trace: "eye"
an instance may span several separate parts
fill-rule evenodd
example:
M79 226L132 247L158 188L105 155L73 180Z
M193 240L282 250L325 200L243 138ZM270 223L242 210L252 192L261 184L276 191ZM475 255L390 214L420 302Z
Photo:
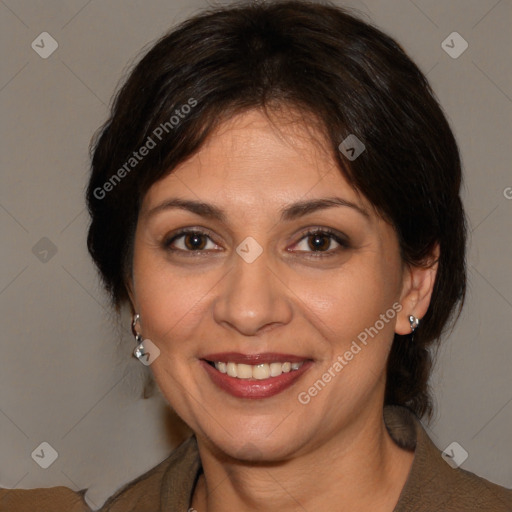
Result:
M208 240L215 246L209 234L203 231L195 229L184 229L165 239L163 243L164 248L170 251L193 252L197 253L202 252L206 249L212 249L212 247L207 247L208 243Z
M312 253L307 257L325 257L332 256L341 251L350 247L348 240L342 235L335 232L327 228L315 228L305 232L300 240L294 247L299 247L298 252ZM174 252L191 253L196 255L209 249L215 250L217 246L213 241L209 233L198 229L192 229L183 229L165 239L162 244L165 250ZM329 249L333 243L338 244L338 247ZM208 247L209 241L213 246Z
M302 243L303 250L302 248L297 252L309 252L313 253L308 257L323 257L332 256L341 251L349 247L348 241L342 236L327 228L316 228L307 231L304 235L294 247L300 247ZM328 250L333 242L338 244L338 247Z

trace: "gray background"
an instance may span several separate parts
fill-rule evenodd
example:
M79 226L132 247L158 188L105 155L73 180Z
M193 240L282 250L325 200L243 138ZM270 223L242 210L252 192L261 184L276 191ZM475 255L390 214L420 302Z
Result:
M160 462L185 433L172 417L159 394L147 401L140 398L146 368L130 356L135 343L130 336L128 316L118 321L109 309L84 245L88 219L82 199L88 173L88 144L94 132L106 118L109 101L118 83L143 49L172 26L208 4L199 0L103 1L71 0L0 0L1 68L0 84L1 144L0 230L2 238L0 280L1 327L0 390L0 487L25 488L64 485L76 490L88 487L87 501L95 509L117 488ZM470 454L462 467L507 487L512 487L512 442L511 330L512 298L511 245L512 177L510 170L512 88L510 66L512 7L511 0L402 0L384 1L342 2L355 7L399 41L427 75L448 116L460 145L466 174L463 194L472 232L469 253L469 295L461 321L445 343L432 380L438 409L428 431L441 450L455 440ZM45 471L35 463L30 454L45 440L58 452L58 459ZM47 60L40 57L30 45L45 30L58 42L58 48ZM463 54L453 60L440 45L455 30L470 44Z

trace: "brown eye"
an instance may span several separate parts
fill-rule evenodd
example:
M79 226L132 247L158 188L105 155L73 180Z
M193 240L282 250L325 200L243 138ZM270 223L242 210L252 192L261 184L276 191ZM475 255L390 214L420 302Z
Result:
M328 229L314 229L306 232L296 245L295 247L298 248L297 252L304 252L310 257L325 257L332 256L350 247L348 240L342 235ZM339 246L329 249L333 242Z
M190 250L200 250L204 248L206 244L204 235L197 233L190 233L183 235L184 245Z
M207 247L209 240L215 248L215 245L208 234L201 231L193 230L184 230L163 241L163 245L166 250L178 252L193 252L197 251L201 252L205 249L209 249L212 247Z
M310 235L307 237L309 241L309 247L314 251L318 250L320 251L324 251L328 249L332 241L332 237L326 235L321 233L316 233L318 234Z

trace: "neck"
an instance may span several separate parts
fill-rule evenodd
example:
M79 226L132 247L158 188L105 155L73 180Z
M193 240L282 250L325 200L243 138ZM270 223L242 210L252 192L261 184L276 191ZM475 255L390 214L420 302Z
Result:
M390 437L385 426L381 407L378 411L359 415L357 420L323 444L298 457L279 463L253 463L234 460L219 460L199 438L198 444L204 472L198 482L192 505L197 511L216 512L228 510L249 511L255 512L273 510L284 512L300 510L336 510L336 512L372 510L386 512L393 510L409 473L414 454L398 447Z

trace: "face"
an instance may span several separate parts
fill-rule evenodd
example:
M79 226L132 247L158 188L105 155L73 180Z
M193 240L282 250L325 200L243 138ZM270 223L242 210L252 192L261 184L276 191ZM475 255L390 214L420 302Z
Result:
M237 116L221 126L200 151L150 188L143 201L135 236L131 296L136 311L140 314L140 333L158 347L161 353L150 366L165 398L202 441L232 457L279 460L310 450L345 430L365 411L382 409L386 359L390 349L403 290L404 272L395 232L347 182L326 150L319 133L299 122L269 120L257 110Z

